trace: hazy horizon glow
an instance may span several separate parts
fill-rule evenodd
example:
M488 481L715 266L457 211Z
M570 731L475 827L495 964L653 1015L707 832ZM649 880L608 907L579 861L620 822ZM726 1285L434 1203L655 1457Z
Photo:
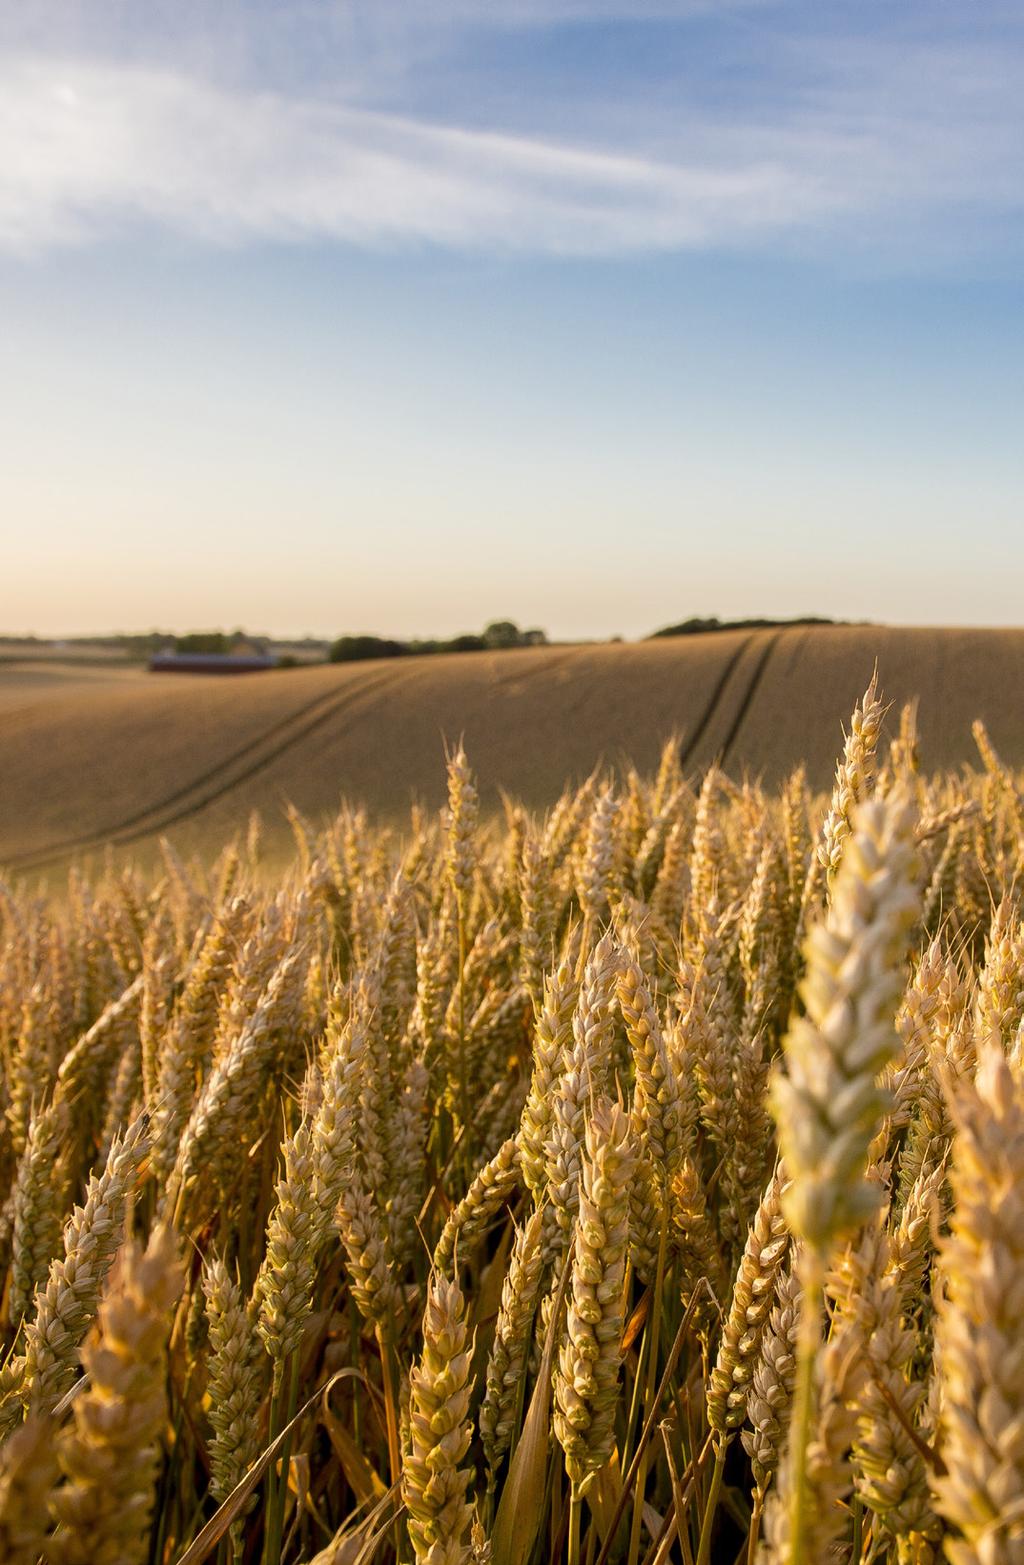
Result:
M743 0L508 0L487 9L468 0L328 0L153 3L143 14L113 1L38 0L0 13L0 309L4 318L1 630L46 635L243 625L272 633L446 635L506 616L561 637L641 634L693 614L841 617L907 623L1017 623L1024 558L1024 283L1024 16L997 0L961 8Z

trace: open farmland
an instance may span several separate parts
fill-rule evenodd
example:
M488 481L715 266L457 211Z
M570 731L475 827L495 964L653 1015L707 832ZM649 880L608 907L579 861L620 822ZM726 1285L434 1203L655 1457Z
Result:
M816 800L799 765L769 788L709 765L691 782L678 743L666 744L651 771L594 774L540 813L512 804L498 823L483 821L473 769L460 747L448 759L443 811L416 810L402 832L348 806L322 827L300 822L288 865L267 877L258 833L186 863L166 841L152 875L117 848L52 899L0 882L0 1348L0 1558L8 1565L399 1565L699 1565L1019 1561L1024 1547L1020 1294L1024 1265L1024 921L1021 917L1022 781L977 722L972 767L924 775L913 706L890 715L872 682L851 716L831 795ZM715 651L722 692L745 660L770 692L766 641ZM336 678L330 697L370 701L390 669ZM758 707L741 699L716 737L712 708L703 742L722 752ZM531 676L557 679L556 656Z
M138 669L9 664L0 666L0 862L23 871L65 863L69 854L115 842L145 853L163 832L185 851L218 845L260 810L270 851L285 841L284 801L316 820L334 812L342 794L391 820L404 815L414 797L434 809L441 801L443 743L463 736L476 768L485 812L497 807L500 788L536 809L552 803L566 779L582 780L599 761L613 764L627 756L642 770L654 766L663 739L678 732L686 770L700 770L717 756L736 775L746 770L776 784L797 756L805 760L813 787L829 786L839 731L877 658L894 703L919 695L924 767L957 766L971 756L970 723L979 714L1009 761L1024 763L1024 632L837 627L713 634L628 645L561 647L308 668L251 677L152 676Z

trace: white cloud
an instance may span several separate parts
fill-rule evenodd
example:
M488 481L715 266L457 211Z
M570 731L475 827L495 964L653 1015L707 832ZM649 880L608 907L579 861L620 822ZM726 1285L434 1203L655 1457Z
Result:
M140 218L215 241L326 238L368 244L423 240L458 246L497 246L557 253L599 253L702 245L809 219L832 203L811 178L753 155L716 168L711 162L678 165L563 146L529 138L450 128L263 92L227 90L173 73L120 65L24 60L0 72L0 244L23 249L86 240Z
M869 49L835 63L809 57L802 81L769 111L712 113L681 104L668 124L639 120L628 151L571 145L563 138L448 126L291 92L216 83L182 67L161 69L138 63L30 54L0 62L0 249L27 251L107 237L141 221L211 242L330 240L371 246L421 242L558 254L603 254L757 244L825 233L886 244L902 225L921 225L959 206L1000 218L1022 210L1017 152L1020 59L978 52L921 51L904 63Z

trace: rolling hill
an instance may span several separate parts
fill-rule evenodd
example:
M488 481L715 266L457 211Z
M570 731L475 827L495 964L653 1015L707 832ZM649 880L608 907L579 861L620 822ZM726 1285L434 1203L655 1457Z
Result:
M443 742L463 735L488 808L496 805L502 788L537 809L551 802L567 779L583 777L599 759L614 764L629 756L643 769L654 766L662 740L678 732L687 768L697 771L719 756L734 774L747 769L773 781L802 758L816 786L828 786L845 722L877 659L883 691L894 704L919 695L924 766L951 766L972 759L971 719L981 715L1007 761L1024 765L1024 631L806 626L706 634L629 644L566 646L306 668L245 677L153 676L140 670L13 663L0 666L0 865L15 874L55 867L110 842L148 849L163 832L185 850L225 839L260 808L270 834L285 831L280 810L288 799L313 817L333 810L342 794L389 818L404 813L414 796L433 808L444 799Z

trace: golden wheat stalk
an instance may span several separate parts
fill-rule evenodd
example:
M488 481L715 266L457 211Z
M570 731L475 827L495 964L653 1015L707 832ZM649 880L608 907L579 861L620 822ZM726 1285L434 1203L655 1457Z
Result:
M81 1353L89 1385L74 1403L74 1426L60 1438L58 1454L65 1481L54 1493L51 1502L59 1527L51 1547L57 1565L145 1565L150 1553L149 1530L166 1410L164 1351L173 1309L183 1287L176 1240L168 1229L157 1229L144 1253L129 1246L109 1281L93 1334Z

